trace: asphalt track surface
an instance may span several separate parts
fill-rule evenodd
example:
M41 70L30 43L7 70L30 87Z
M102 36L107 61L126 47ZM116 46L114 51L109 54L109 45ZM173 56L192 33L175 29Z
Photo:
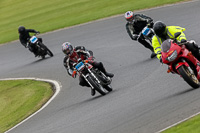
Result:
M154 133L183 119L191 115L200 111L200 89L193 89L177 75L167 74L167 66L161 66L157 59L150 59L151 52L138 43L131 40L125 30L125 21L122 14L120 16L99 21L80 26L62 30L42 35L40 35L43 39L45 44L52 50L55 56L52 58L47 58L43 60L36 58L18 42L13 42L6 45L0 46L0 78L10 78L33 77L56 80L62 83L62 87L60 93L46 108L30 119L10 132L11 133L123 133ZM75 45L83 45L87 48L92 50L97 60L103 62L107 70L115 74L112 84L114 91L104 96L97 95L93 97L90 94L90 89L85 87L78 86L78 79L73 79L67 75L62 63L64 55L61 50L61 45L64 41L68 41ZM188 40L193 39L200 45L199 29L200 15L200 1L194 1L192 2L173 5L139 12L150 16L155 20L161 20L168 25L178 25L186 28L186 35Z

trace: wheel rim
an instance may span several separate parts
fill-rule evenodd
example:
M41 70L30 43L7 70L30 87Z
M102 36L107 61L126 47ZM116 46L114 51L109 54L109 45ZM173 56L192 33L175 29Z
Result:
M190 72L186 66L185 68L186 74L190 77L191 77L192 80L197 84L199 84L199 81L195 75L190 73Z

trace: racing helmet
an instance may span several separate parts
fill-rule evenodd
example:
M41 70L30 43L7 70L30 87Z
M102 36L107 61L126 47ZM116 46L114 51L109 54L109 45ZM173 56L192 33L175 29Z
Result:
M134 18L134 13L131 11L127 11L124 15L124 16L126 20L131 22Z
M154 23L153 29L156 35L159 37L165 36L166 32L165 33L166 29L166 25L161 21L158 21Z
M26 30L24 26L21 26L18 28L18 32L21 34L25 32L25 30Z
M64 42L62 45L62 50L64 54L71 56L73 52L73 47L70 42Z

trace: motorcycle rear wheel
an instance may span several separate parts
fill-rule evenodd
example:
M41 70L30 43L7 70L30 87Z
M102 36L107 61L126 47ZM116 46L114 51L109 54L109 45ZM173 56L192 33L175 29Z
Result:
M179 67L178 70L179 73L183 78L190 86L194 88L198 88L200 84L200 83L196 76L195 75L190 73L190 72L186 66L183 65Z

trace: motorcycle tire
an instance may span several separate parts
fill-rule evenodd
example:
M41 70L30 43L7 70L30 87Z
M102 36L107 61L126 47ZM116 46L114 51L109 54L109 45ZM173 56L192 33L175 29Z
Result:
M111 92L113 90L111 85L107 85L103 87L109 92Z
M40 43L40 46L45 49L47 54L51 57L53 57L53 53L42 43Z
M200 84L199 80L197 79L196 75L190 73L190 72L186 66L184 65L183 65L179 67L178 70L179 73L183 78L190 86L194 88L198 88Z
M54 56L52 52L46 47L47 53L50 57L53 57Z
M100 93L101 95L105 95L106 94L106 90L101 86L103 85L98 84L96 80L91 77L93 76L89 75L87 78L87 79L94 88L94 89Z

